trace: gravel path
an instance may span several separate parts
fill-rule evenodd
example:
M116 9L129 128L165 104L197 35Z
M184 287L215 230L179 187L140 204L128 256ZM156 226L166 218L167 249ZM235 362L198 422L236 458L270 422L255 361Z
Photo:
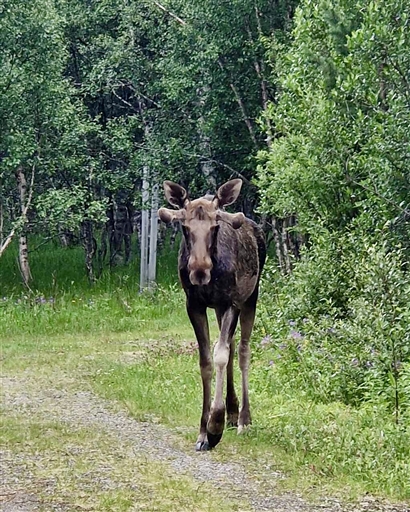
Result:
M337 500L331 498L313 506L294 494L275 495L275 484L282 476L269 467L259 468L259 475L263 474L263 480L252 469L237 461L224 463L213 460L212 453L195 453L190 446L185 446L181 437L158 424L137 421L129 417L119 406L96 396L90 391L60 389L55 381L53 390L29 377L7 377L1 378L3 393L2 405L6 414L23 414L25 418L38 417L60 424L71 429L89 429L103 433L110 438L110 450L120 454L128 464L136 464L142 459L165 465L175 474L185 475L200 485L204 482L228 499L239 499L249 504L249 511L302 512L378 511L389 512L408 512L408 508L384 504L370 499L355 506L342 504ZM55 483L51 477L42 482L42 500L34 492L28 492L33 475L30 468L44 462L44 454L14 453L4 450L0 454L0 469L1 473L0 510L4 512L58 511L77 510L60 503L52 503ZM105 486L115 485L101 467L100 479L106 477ZM45 508L44 496L51 498Z

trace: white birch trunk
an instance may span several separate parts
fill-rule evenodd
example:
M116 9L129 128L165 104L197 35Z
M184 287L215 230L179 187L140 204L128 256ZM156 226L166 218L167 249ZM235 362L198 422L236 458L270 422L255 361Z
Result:
M157 244L158 240L158 212L157 214L158 206L158 184L155 184L152 188L151 195L152 193L152 203L150 225L150 244L149 253L148 276L148 285L151 290L155 287L156 277Z
M142 202L141 223L140 259L140 293L148 286L148 251L149 223L149 212L147 208L149 197L148 168L145 165L144 170L142 189Z
M24 222L23 227L21 233L19 237L19 261L20 269L23 280L25 286L28 287L30 282L32 278L30 268L28 254L28 246L27 237L25 232L26 214L25 205L26 207L27 182L22 168L20 166L16 173L17 180L20 199L20 204L22 217Z

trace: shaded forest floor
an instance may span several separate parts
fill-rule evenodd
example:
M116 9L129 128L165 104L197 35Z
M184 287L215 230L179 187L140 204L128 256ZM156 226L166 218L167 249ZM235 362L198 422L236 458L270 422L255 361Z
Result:
M147 415L144 421L130 417L124 403L103 398L96 392L95 377L116 365L136 365L152 347L152 342L139 342L130 351L130 341L124 336L109 340L96 336L80 340L74 337L49 339L46 349L44 340L25 348L24 340L16 341L15 347L3 357L2 372L1 479L0 508L4 512L91 510L96 511L208 511L212 510L249 512L254 511L387 511L404 512L409 510L407 505L392 505L370 497L349 504L339 497L327 498L311 494L304 498L281 487L284 476L271 456L248 457L241 454L234 443L222 443L214 452L194 453L194 429L181 425L166 427L153 415Z

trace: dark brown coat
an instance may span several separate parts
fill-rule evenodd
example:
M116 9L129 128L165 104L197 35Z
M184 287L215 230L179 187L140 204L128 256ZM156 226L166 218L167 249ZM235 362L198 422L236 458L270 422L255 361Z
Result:
M215 196L207 196L190 202L185 189L167 180L163 185L168 202L179 210L159 209L159 217L166 222L181 222L183 234L178 263L180 279L187 298L187 311L198 341L203 389L203 404L199 436L196 445L197 450L206 450L215 446L221 439L224 427L226 411L228 423L238 426L238 433L251 423L248 395L248 371L250 359L249 340L254 321L260 276L266 256L264 236L260 227L241 213L231 214L221 209L237 200L242 184L241 180L233 180L220 187ZM215 308L221 335L214 348L214 361L216 376L215 395L211 405L212 361L210 351L209 331L206 308ZM240 411L233 381L234 333L239 319L241 326L241 338L238 349L239 363L242 374L242 402ZM227 376L226 404L223 399L225 371Z

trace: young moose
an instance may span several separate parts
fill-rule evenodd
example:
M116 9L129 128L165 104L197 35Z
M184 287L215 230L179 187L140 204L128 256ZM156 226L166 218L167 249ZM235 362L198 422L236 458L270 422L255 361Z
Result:
M158 212L161 220L167 223L180 221L183 234L179 256L179 276L187 298L186 305L188 314L196 335L199 347L200 365L203 388L203 403L199 434L196 444L197 451L210 449L217 445L223 434L226 411L228 424L238 426L238 433L251 423L248 393L248 372L250 360L249 341L254 322L260 276L266 255L264 236L260 227L241 213L231 214L221 208L234 203L240 192L242 180L234 179L221 186L215 196L207 196L190 201L184 188L170 181L163 182L167 201L178 210L162 208ZM208 307L215 309L220 331L219 339L214 348L214 362L216 373L215 396L211 406L212 362L211 358L208 321L206 311ZM235 347L233 338L239 318L241 329L241 338L239 346L239 364L242 374L242 404L239 412L238 401L234 388L233 365ZM223 397L225 372L227 377L226 409Z

